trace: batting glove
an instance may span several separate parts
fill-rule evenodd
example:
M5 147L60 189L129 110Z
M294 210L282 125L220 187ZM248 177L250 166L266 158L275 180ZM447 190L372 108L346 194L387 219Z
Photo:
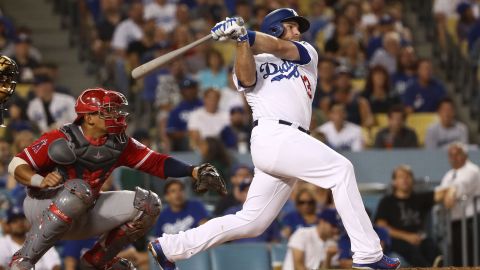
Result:
M213 39L220 41L224 41L228 39L232 39L242 41L248 40L246 28L242 25L244 24L243 19L239 17L235 18L231 18L227 17L224 21L218 23L213 27L211 31ZM238 39L243 38L240 40Z

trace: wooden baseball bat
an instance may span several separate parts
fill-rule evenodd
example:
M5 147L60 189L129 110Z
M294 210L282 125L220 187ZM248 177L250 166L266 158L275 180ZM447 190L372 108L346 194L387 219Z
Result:
M177 57L183 54L189 50L205 42L211 38L213 34L209 34L185 46L170 52L166 54L156 58L139 66L132 70L131 75L134 79L138 79L146 75Z

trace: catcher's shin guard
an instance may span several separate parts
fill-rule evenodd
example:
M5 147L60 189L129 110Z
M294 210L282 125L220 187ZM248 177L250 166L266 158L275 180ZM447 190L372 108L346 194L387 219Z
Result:
M40 220L34 221L32 227L28 233L26 240L21 249L14 254L10 265L12 269L29 269L24 267L29 263L33 266L43 255L49 249L69 230L73 221L86 212L95 202L95 198L89 185L84 181L80 179L74 179L65 183L64 187L55 197L49 207L41 213Z
M115 257L118 253L129 244L137 240L148 232L154 225L161 211L161 201L155 193L137 187L133 207L138 210L138 214L130 221L104 234L97 242L92 249L85 253L82 258L83 264L87 264L97 268L98 269L104 269Z

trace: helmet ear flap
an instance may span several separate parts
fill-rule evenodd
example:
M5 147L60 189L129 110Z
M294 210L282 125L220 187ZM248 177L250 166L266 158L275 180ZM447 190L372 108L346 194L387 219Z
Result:
M281 23L277 23L277 24L272 25L269 30L270 30L270 34L276 37L280 37L283 33L284 29L283 30L283 25Z

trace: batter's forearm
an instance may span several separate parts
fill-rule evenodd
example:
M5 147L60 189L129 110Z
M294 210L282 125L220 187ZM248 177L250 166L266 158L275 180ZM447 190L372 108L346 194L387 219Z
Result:
M255 41L252 48L255 53L267 53L272 54L279 58L289 60L295 61L300 59L300 55L297 48L293 42L277 38L276 37L259 32L256 33Z
M255 62L252 51L248 42L237 42L235 64L235 73L237 78L243 87L249 87L253 86L256 82L256 67Z

